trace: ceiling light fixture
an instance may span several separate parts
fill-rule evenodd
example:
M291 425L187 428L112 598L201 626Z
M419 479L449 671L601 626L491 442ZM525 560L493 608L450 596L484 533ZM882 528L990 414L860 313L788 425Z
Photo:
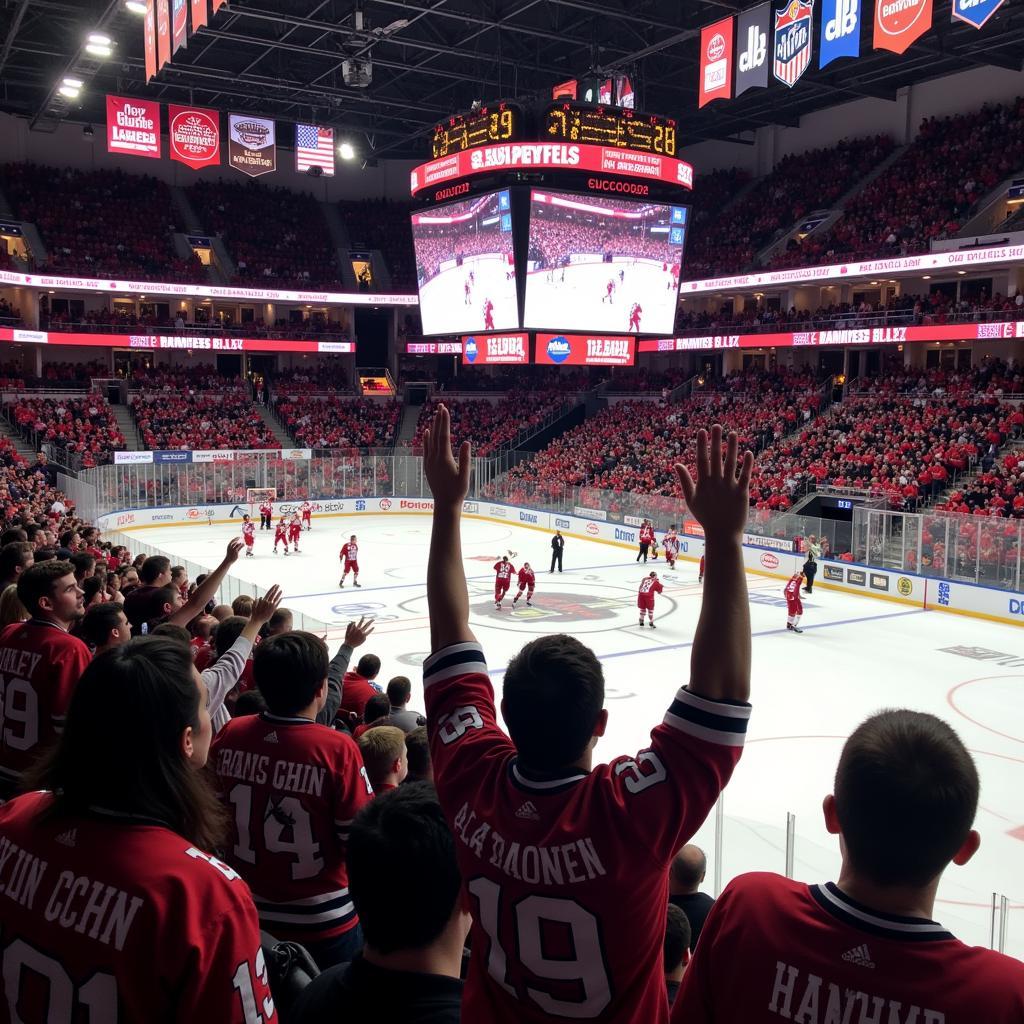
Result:
M144 16L147 10L146 3L141 0L126 0L125 7L128 11L135 14Z
M342 141L338 147L338 153L343 160L349 161L355 159L355 152L354 148L350 142Z

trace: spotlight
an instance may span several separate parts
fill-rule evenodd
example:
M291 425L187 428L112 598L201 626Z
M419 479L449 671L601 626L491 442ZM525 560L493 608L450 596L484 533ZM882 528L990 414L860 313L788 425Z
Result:
M355 155L354 147L348 141L344 141L339 144L338 150L340 157L344 160L348 161L354 159Z
M146 4L141 0L126 0L125 7L129 12L139 15L146 15Z
M104 58L109 58L112 54L112 41L110 37L103 33L91 33L88 37L85 51L91 55Z

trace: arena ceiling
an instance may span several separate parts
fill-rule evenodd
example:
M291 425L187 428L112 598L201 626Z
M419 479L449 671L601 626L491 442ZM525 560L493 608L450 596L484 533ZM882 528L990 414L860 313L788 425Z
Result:
M0 0L0 110L30 119L35 130L52 130L62 121L103 124L105 93L142 96L331 125L354 140L365 157L426 158L429 132L434 122L479 100L548 95L553 84L582 74L592 67L630 71L637 88L638 108L678 118L682 143L725 137L749 143L751 131L765 124L797 125L802 114L861 97L892 99L903 85L990 64L1021 71L1024 54L1024 0L1008 0L981 33L960 22L944 21L948 0L936 5L935 30L901 57L869 51L858 60L836 61L824 71L811 67L795 89L752 90L737 100L696 109L699 30L702 25L752 5L753 0L369 0L232 0L148 86L144 81L141 19L124 8L124 0ZM83 52L86 34L99 28L116 40L114 57L98 62ZM343 61L372 61L373 81L367 88L352 88L343 81ZM87 81L81 98L69 104L56 94L62 77L70 73Z

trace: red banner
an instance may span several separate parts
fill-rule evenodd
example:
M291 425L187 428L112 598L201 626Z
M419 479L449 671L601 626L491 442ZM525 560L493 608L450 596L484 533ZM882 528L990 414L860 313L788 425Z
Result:
M173 42L172 53L186 45L188 32L188 5L186 0L172 0L172 38Z
M157 73L157 56L155 10L155 0L146 0L146 11L144 21L144 38L145 72L147 84Z
M171 58L171 26L169 0L156 0L156 18L157 36L158 72Z
M160 116L160 104L156 102L107 95L107 152L159 159L161 155Z
M466 336L462 338L462 363L469 365L498 364L525 364L529 363L528 350L529 335L524 333L484 336Z
M195 170L205 166L220 164L219 111L203 108L168 105L168 140L171 159L183 163Z
M193 35L200 28L208 25L207 4L207 0L191 0L191 11L192 29Z
M876 0L873 43L874 48L891 51L901 55L918 39L931 28L933 16L933 0Z
M699 76L699 108L717 99L729 99L732 95L734 22L732 16L701 29Z
M656 353L747 348L861 346L947 341L976 341L1024 338L1024 321L949 325L931 325L900 327L840 329L833 330L756 334L725 334L697 337L644 340L639 343L640 353Z
M290 352L345 354L355 354L355 342L332 342L298 341L283 339L261 339L199 335L135 335L51 332L0 328L0 343L22 343L58 346L62 345L82 347L230 352L248 351L285 353Z
M411 193L415 195L425 189L458 179L516 169L556 169L568 171L590 171L645 181L655 180L686 188L693 187L693 168L689 163L670 157L596 145L549 143L516 143L480 147L454 154L420 165L411 172Z
M547 365L620 366L631 366L635 363L636 338L627 336L592 336L588 335L539 333L536 337L535 363Z

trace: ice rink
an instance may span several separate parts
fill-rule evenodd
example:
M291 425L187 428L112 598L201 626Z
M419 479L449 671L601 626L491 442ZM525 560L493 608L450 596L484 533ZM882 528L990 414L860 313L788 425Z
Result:
M453 333L451 334L483 332L485 326L484 311L485 302L489 299L493 304L494 329L498 331L518 330L518 312L515 277L507 278L507 273L512 269L500 254L466 257L462 265L444 270L425 284L420 290L420 308L424 334ZM471 271L475 279L470 288L470 301L466 303L465 284Z
M673 328L678 286L669 272L662 270L662 264L651 261L628 263L618 261L611 264L602 262L571 265L562 269L532 271L528 276L524 316L525 327L623 333L629 331L629 313L634 302L639 302L643 310L640 321L641 332L670 334ZM608 279L616 282L611 302L604 301ZM625 271L621 282L619 272Z
M805 600L804 635L786 633L782 581L751 575L749 582L754 639L753 712L745 753L725 794L724 880L744 870L783 870L787 811L796 815L795 877L811 882L836 878L839 864L838 842L823 830L820 806L831 782L843 738L867 715L884 707L903 706L933 712L953 724L973 753L983 780L977 827L983 836L981 850L965 868L950 867L941 886L936 918L967 942L988 945L992 892L1011 897L1007 951L1024 957L1024 882L1020 870L1024 849L1024 633L1013 627L816 588ZM668 579L656 607L657 631L637 628L635 594L644 571L625 548L567 538L563 574L549 575L549 535L528 529L468 518L464 524L464 557L471 595L473 629L483 644L498 690L505 664L523 643L542 633L568 631L593 647L604 663L611 723L597 753L604 759L643 748L649 729L661 719L678 685L688 680L690 651L701 599L695 563L682 561L673 575L660 562L649 565ZM413 706L423 709L419 668L429 649L425 585L430 519L425 516L316 518L297 556L271 555L270 533L257 533L256 558L239 560L232 575L261 585L282 584L288 605L327 624L332 654L347 620L372 615L378 626L366 648L382 657L381 681L402 673L414 680ZM130 535L173 557L215 566L236 528L216 525L139 529ZM494 610L492 562L511 549L516 568L529 560L539 576L533 609ZM340 543L354 531L359 537L362 589L338 589ZM714 814L696 838L714 860Z

